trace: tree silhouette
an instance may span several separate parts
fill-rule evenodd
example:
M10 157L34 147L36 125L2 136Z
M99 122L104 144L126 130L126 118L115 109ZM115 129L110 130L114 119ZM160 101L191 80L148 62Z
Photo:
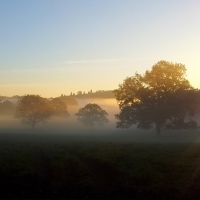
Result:
M56 98L52 99L49 103L52 110L53 110L53 114L54 116L67 117L69 116L69 112L67 110L67 105L65 101L61 99L64 99L64 97L60 97L62 98Z
M118 89L114 90L115 95L119 105L120 110L121 110L119 114L115 115L118 120L117 124L117 128L127 128L136 123L138 128L144 128L148 129L154 127L155 124L158 136L160 133L162 128L174 129L187 128L196 128L197 126L196 122L192 118L195 112L196 107L198 103L197 98L197 91L190 85L189 81L185 79L185 75L186 69L184 65L177 63L172 63L165 61L160 61L153 66L151 71L147 70L143 76L135 72L135 76L126 78L122 84L120 84Z
M22 123L29 124L31 125L34 130L36 124L40 122L44 122L50 118L54 113L54 111L50 105L47 99L44 98L39 96L40 95L24 95L18 102L17 108L16 111L16 117L20 119L21 119Z
M106 111L102 109L99 105L95 104L91 104L89 103L83 108L79 109L79 112L75 114L78 118L76 119L81 122L85 125L90 127L91 128L95 125L104 125L104 123L108 123L108 120L106 116L108 115Z
M0 102L0 114L13 114L14 112L14 106L12 102L8 100L7 100L3 102Z

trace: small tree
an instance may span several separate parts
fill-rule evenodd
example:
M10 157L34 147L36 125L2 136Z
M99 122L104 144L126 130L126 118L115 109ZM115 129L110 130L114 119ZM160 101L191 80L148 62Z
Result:
M33 127L31 128L34 129L36 124L40 122L44 122L50 118L54 113L53 109L51 107L48 102L48 100L38 95L24 95L18 102L17 108L16 111L16 117L20 119L21 119L22 123L29 124Z
M192 118L195 112L198 103L197 98L197 90L192 87L189 82L185 77L186 69L184 65L177 63L172 63L165 61L160 61L152 67L151 71L147 70L145 74L141 75L135 72L135 76L126 78L122 84L120 84L118 89L114 91L117 100L121 111L116 117L119 121L117 123L117 127L123 128L127 128L136 123L138 128L144 128L148 129L153 127L155 125L158 135L160 134L161 128L176 129L196 128L197 126L196 122Z
M79 112L75 114L78 118L76 119L81 122L86 126L89 126L91 128L95 125L104 125L104 123L108 123L108 120L106 116L109 114L98 105L96 104L92 104L88 103L84 108L79 109Z

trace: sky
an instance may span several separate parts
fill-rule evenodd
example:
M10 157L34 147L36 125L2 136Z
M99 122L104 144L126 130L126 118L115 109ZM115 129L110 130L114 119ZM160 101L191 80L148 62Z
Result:
M133 76L136 72L143 74L159 61L162 60L184 64L187 69L187 78L193 87L200 88L200 11L200 0L169 0L165 1L155 0L47 0L0 0L0 95L7 96L30 94L38 94L44 97L56 97L62 94L69 95L71 92L76 93L79 91L114 90L127 77Z

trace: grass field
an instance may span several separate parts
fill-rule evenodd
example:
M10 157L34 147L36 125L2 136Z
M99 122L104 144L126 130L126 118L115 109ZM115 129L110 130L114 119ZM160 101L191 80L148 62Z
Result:
M24 129L16 131L12 134L12 129L6 131L2 129L0 132L0 182L1 186L0 195L1 198L103 198L125 198L148 199L169 199L200 198L200 154L199 131L191 132L190 138L187 131L182 133L183 140L180 132L173 132L165 134L159 138L154 135L150 132L148 137L145 133L138 131L131 139L131 131L127 132L109 132L106 138L106 133L93 135L90 133L74 134L76 133L66 134L62 133L50 134L46 131L42 130L33 131ZM186 136L191 139L186 140ZM177 141L179 137L181 142ZM137 134L141 134L140 138ZM122 140L123 136L126 139Z

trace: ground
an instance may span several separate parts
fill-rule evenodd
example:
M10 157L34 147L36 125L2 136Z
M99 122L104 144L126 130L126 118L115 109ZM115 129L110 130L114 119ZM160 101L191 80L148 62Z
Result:
M160 139L149 142L135 141L126 142L117 140L112 143L111 136L104 140L101 138L84 135L81 137L76 135L72 136L61 134L50 134L46 133L21 130L22 133L13 133L9 132L0 134L0 179L1 189L0 194L1 198L66 198L120 198L153 199L169 199L200 198L200 143L196 142L168 142L165 135ZM198 130L195 134L197 142L199 132ZM161 142L164 137L167 142Z

